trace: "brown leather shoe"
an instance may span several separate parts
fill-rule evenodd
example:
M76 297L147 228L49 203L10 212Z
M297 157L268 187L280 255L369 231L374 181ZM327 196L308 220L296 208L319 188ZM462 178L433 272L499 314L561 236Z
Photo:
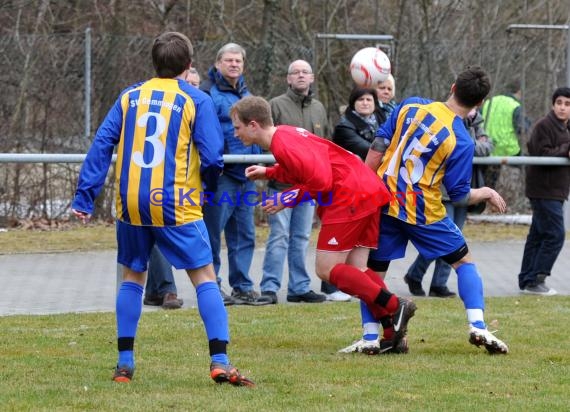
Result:
M177 298L177 294L173 293L166 293L163 298L162 308L167 309L179 309L181 308L183 304L183 300Z
M154 295L145 295L145 296L143 301L144 305L155 306L162 306L164 300L162 296Z

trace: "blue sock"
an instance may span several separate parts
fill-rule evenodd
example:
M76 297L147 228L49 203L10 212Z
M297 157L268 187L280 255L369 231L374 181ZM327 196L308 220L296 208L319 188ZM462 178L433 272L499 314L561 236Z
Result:
M229 357L224 353L218 353L220 354L215 354L211 356L211 357L212 362L215 362L220 363L224 365L228 365L229 363Z
M484 304L483 285L481 277L479 275L474 263L464 263L457 268L456 270L458 277L458 289L460 297L464 304L466 310L471 309L479 309L484 310Z
M134 351L130 350L125 350L123 351L119 351L117 366L127 366L131 368L135 367L134 366Z
M479 321L481 320L473 322L472 321L471 325L479 329L486 329L486 325L484 321Z
M221 296L219 287L215 281L202 283L196 287L198 309L204 324L208 340L217 339L221 341L229 342L229 330L227 313Z
M363 326L368 323L378 323L378 320L375 319L368 307L364 301L360 300L360 307L362 323ZM365 340L374 340L378 338L379 336L377 332L376 334L370 333L366 333L362 335Z
M116 301L116 314L117 332L119 351L118 365L134 367L134 355L133 348L138 324L142 310L142 298L144 288L139 284L132 282L123 282L119 290Z

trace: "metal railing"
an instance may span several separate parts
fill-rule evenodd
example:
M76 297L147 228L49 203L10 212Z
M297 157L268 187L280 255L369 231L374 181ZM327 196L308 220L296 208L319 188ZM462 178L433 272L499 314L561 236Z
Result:
M570 159L559 157L523 156L519 156L499 157L492 156L488 157L473 157L473 164L490 165L507 165L511 166L528 165L563 166L570 166ZM0 153L0 163L81 163L85 160L86 154L58 154L36 153ZM225 163L274 163L276 158L269 154L263 155L243 155L225 154L223 157ZM116 161L116 155L113 155L113 161Z
M0 153L0 163L81 163L85 160L86 154L63 154L31 153ZM223 156L225 163L272 163L276 161L272 155L235 155L227 154ZM113 161L116 161L116 155L113 155Z

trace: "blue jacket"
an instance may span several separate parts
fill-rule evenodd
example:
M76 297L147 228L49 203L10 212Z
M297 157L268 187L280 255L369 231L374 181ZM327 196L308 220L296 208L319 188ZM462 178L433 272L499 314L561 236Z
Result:
M261 154L261 149L258 145L246 146L237 138L234 135L234 130L231 118L229 113L231 106L243 97L250 95L243 76L241 75L235 88L232 87L215 67L211 67L208 73L208 79L201 84L200 88L211 96L222 128L222 132L224 136L224 154ZM224 163L224 175L231 177L241 182L245 182L247 180L245 176L245 168L251 165L243 163L232 164Z

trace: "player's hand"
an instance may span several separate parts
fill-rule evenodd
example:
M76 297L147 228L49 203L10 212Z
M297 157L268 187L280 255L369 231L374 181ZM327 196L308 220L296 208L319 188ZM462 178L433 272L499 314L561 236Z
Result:
M266 166L253 165L246 168L245 173L246 177L252 180L264 179L266 176Z
M263 210L267 213L271 215L275 214L284 209L285 207L284 205L278 202L279 203L275 203L271 200L268 200L262 207Z
M488 197L487 202L499 212L501 213L505 213L507 209L506 201L504 200L500 194L493 189L486 187L487 190L488 188Z
M85 224L90 221L91 215L91 214L77 210L72 208L71 210L75 217L82 221L83 224Z
M261 207L265 212L271 215L277 213L282 210L286 207L281 200L282 193L276 193L275 195L264 200Z

